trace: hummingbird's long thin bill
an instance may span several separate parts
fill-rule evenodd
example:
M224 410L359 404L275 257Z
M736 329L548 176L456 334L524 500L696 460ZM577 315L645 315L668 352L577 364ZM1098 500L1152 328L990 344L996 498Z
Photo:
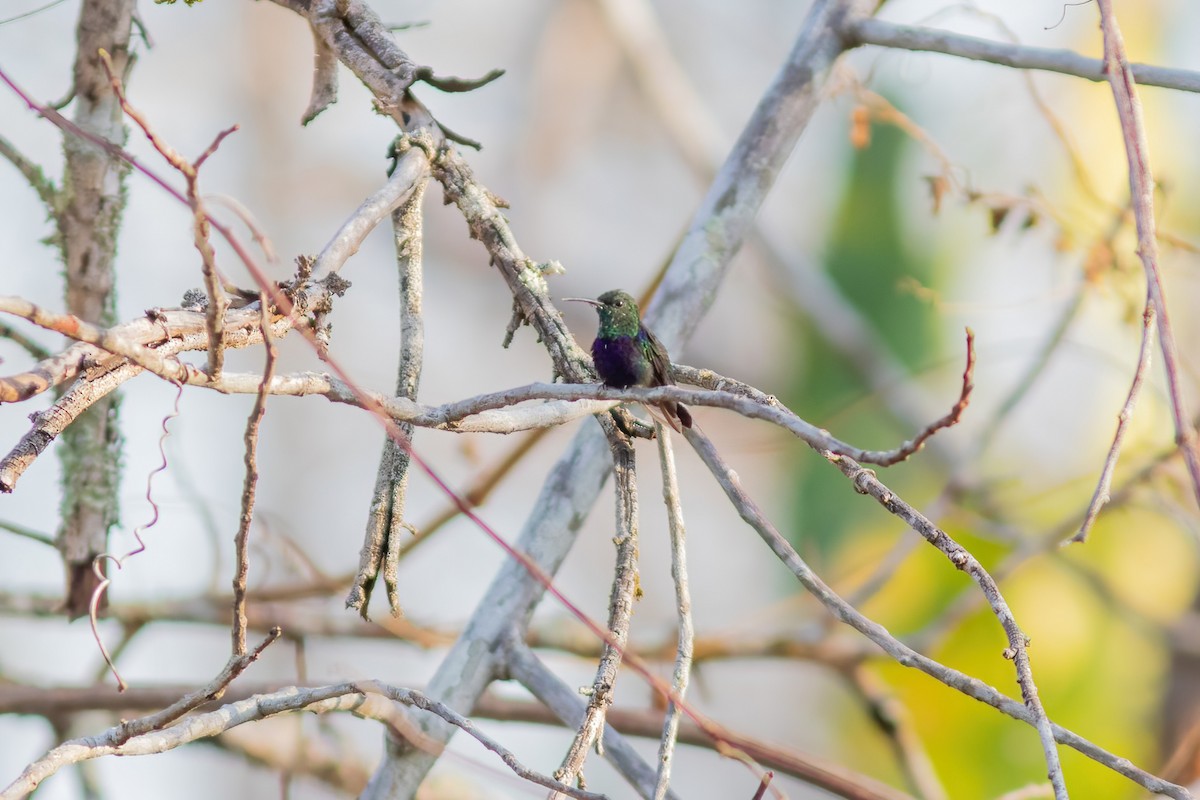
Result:
M568 301L581 302L593 305L598 307L604 305L595 299L587 298L568 297L561 300L565 302Z

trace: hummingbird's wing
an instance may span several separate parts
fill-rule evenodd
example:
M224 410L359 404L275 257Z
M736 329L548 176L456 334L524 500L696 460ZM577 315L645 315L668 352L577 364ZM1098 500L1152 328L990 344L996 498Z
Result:
M670 360L665 347L657 337L647 328L643 325L640 330L643 349L651 365L651 386L673 385L670 367Z
M640 328L640 338L651 366L651 386L674 385L669 356L665 347L651 331L643 325ZM692 427L691 414L683 404L669 401L661 405L662 410L670 427L681 433L681 427Z

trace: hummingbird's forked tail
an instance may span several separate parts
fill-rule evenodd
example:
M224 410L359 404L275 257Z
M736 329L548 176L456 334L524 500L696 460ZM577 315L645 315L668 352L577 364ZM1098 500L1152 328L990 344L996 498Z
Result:
M682 433L682 428L692 428L692 418L688 409L682 404L675 401L666 401L660 404L644 406L653 418L666 425L678 433Z

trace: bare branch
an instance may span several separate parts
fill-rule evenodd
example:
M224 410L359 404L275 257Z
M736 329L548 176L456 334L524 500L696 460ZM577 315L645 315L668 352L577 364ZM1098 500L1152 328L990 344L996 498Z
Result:
M708 467L740 514L805 588L840 621L860 632L901 665L917 669L954 689L996 708L1007 715L1036 727L1039 719L1032 710L1002 694L990 686L928 658L896 639L882 626L865 617L836 593L813 571L743 490L735 472L728 467L707 438L694 428L685 431L685 436ZM1191 795L1186 788L1165 781L1132 765L1129 761L1103 750L1085 739L1053 723L1051 729L1054 738L1148 789L1181 800L1190 800ZM879 493L891 496L889 491L883 490Z
M141 371L140 367L126 363L93 381L80 381L45 410L32 415L33 426L0 462L0 492L12 492L22 474L63 430L95 403L98 398L114 390L123 382Z
M538 263L525 256L501 212L497 197L476 181L468 164L452 149L443 149L434 163L433 175L443 186L448 200L455 203L466 219L473 238L479 239L488 250L491 263L500 270L514 298L514 319L509 328L509 341L517 324L527 324L533 327L551 358L555 375L571 382L587 382L596 379L590 359L575 341L550 297L545 277L562 270L556 262Z
M1149 369L1154 340L1155 306L1149 295L1143 314L1143 326L1142 339L1133 379L1125 402L1118 416L1118 424L1096 488L1078 530L1067 542L1072 543L1081 543L1086 541L1089 532L1104 505L1111 499L1109 493L1119 454L1142 386Z
M257 450L259 431L266 409L267 387L274 373L277 353L270 339L267 295L263 291L260 295L260 330L265 346L265 363L259 392L247 421L244 436L244 458L245 470L238 528L235 538L235 568L232 582L233 596L232 652L234 658L245 655L247 622L246 609L247 578L249 567L248 546L258 479Z
M181 383L201 382L202 372L177 360L164 358L160 353L108 329L91 324L72 314L56 314L18 297L0 296L0 311L22 317L43 328L61 333L78 341L88 343L114 354L119 355L169 380Z
M609 603L608 636L605 640L584 717L555 777L566 783L573 782L581 772L589 749L595 744L598 752L603 755L602 736L607 709L613 702L615 683L628 640L637 584L638 534L637 492L634 450L628 440L616 440L612 445L614 482L616 499L615 530L616 561Z
M0 155L12 163L34 190L45 206L48 212L53 216L57 213L58 195L58 189L50 179L46 177L41 167L25 157L20 152L7 138L0 136Z
M201 257L202 274L208 298L206 309L206 321L210 342L208 350L208 374L218 377L223 367L224 345L221 337L224 315L229 303L222 288L223 281L217 268L215 252L211 243L207 212L198 190L198 168L217 148L222 140L238 129L236 125L221 132L193 165L155 132L147 118L129 103L110 56L105 50L101 49L99 54L112 90L125 114L136 123L165 161L185 178L187 200L193 214L193 243Z
M53 537L22 525L17 524L9 521L0 520L0 529L21 537L47 545L54 546L54 541Z
M313 83L309 104L301 118L301 124L306 125L337 100L338 86L338 69L339 63L335 52L323 38L317 28L309 26L313 34L314 52Z
M278 640L282 633L281 628L275 627L270 630L265 638L249 652L231 658L221 672L205 687L181 698L175 703L159 712L140 719L125 722L113 729L112 742L119 745L129 739L161 728L179 718L202 703L222 698L227 687L251 665L259 659L266 648Z
M347 607L357 610L363 618L367 618L371 591L382 568L389 606L394 616L399 616L401 609L397 581L398 564L407 533L404 518L410 459L408 453L391 437L386 437L376 480L358 572L346 602ZM401 344L396 389L397 396L415 402L423 365L424 329L422 306L423 294L423 253L422 206L425 180L421 181L403 205L392 212L393 232L399 277ZM405 422L398 425L405 440L411 441L415 425Z
M431 67L419 67L416 72L417 79L441 91L449 93L459 93L472 91L482 87L496 80L504 75L506 71L502 69L494 69L477 79L465 79L448 76L436 76Z
M872 496L888 511L901 519L946 556L954 566L970 575L980 587L1006 634L1008 645L1003 654L1006 659L1013 660L1025 704L1032 716L1032 721L1040 736L1051 782L1055 786L1056 800L1066 800L1067 793L1051 724L1039 698L1027 651L1028 638L1020 628L994 580L974 556L882 484L871 471L863 468L846 456L828 454L827 458L852 482L856 491Z
M515 632L503 639L505 667L511 677L522 685L540 701L565 725L572 728L581 728L585 722L587 707L581 697L543 664ZM636 752L630 744L605 721L601 719L601 725L605 725L604 738L606 745L602 755L618 770L643 798L650 800L654 797L656 779L655 772ZM667 798L677 798L674 792L667 791Z
M0 713L66 715L86 711L126 712L164 706L188 691L175 686L134 687L121 694L108 686L79 687L71 686L36 687L0 684ZM472 710L472 717L546 725L576 727L584 712L584 701L526 650L512 662L520 666L521 679L538 688L539 697L549 697L550 708L539 701L514 700L489 692L484 694ZM912 796L835 764L736 734L739 747L770 768L809 782L835 794L857 800L913 800ZM607 714L605 757L647 798L653 789L653 771L624 736L655 738L660 734L661 719L652 709L613 708ZM716 750L718 744L696 724L685 720L680 727L680 742ZM238 684L229 688L224 697L231 703L257 695L269 695L281 691L280 686ZM536 674L529 669L527 658L536 663ZM823 782L821 775L836 776Z
M340 270L347 260L356 253L369 233L423 188L429 173L429 157L427 151L432 145L429 140L413 137L412 141L416 146L406 148L386 184L363 201L330 240L312 264L312 279L319 281Z
M0 338L7 339L23 349L31 356L39 361L51 358L54 353L7 323L0 322Z
M994 41L960 34L863 17L851 20L844 32L858 44L940 53L1017 68L1056 72L1098 82L1108 80L1102 60L1083 56L1067 50L1034 47ZM1200 72L1137 64L1131 65L1133 77L1141 84L1194 92L1200 91Z
M1111 0L1097 0L1104 43L1104 68L1113 92L1126 150L1131 199L1136 223L1139 256L1146 276L1148 296L1156 312L1157 330L1165 369L1177 443L1182 451L1196 499L1200 503L1200 456L1196 444L1196 431L1189 417L1183 391L1178 350L1170 321L1164 281L1159 267L1154 206L1154 181L1149 162L1149 152L1139 98L1136 91L1135 74L1128 60Z
M905 442L884 457L868 459L873 463L883 466L890 466L905 460L922 449L926 441L939 431L957 425L968 404L974 387L973 374L975 363L974 332L968 327L966 333L966 364L962 378L962 389L958 400L947 414L923 428L913 439Z
M395 713L389 704L372 704L368 696L378 696L437 715L470 735L488 749L496 753L513 772L523 779L581 800L604 800L604 796L567 786L527 768L508 750L475 727L471 721L419 692L374 681L366 681L306 689L293 687L235 702L210 712L195 715L180 724L165 728L155 727L128 736L126 726L118 726L99 736L73 740L60 745L29 767L0 794L0 800L12 800L28 795L43 781L64 766L107 755L140 755L165 752L198 739L209 738L246 723L300 710L322 713L344 711L390 723L395 722ZM261 647L245 658L257 657Z
M691 612L691 602L686 559L685 531L671 438L661 425L657 425L656 430L663 487L662 492L667 511L668 524L671 546L671 572L675 589L677 615L679 620L676 653L671 687L675 696L685 699L693 660L694 646L694 631ZM668 699L658 754L658 764L654 800L663 800L668 789L675 744L681 715L680 709L674 699Z
M84 372L85 377L74 385L48 409L35 415L33 427L0 462L0 492L11 492L22 474L58 435L100 398L142 372L143 367L106 352L92 345L80 343L35 367L32 371L8 378L0 378L0 396L8 389L18 394L33 395L21 389L40 391ZM168 310L109 329L112 335L152 347L156 353L168 357L184 351L206 349L209 341L204 315L192 311ZM258 310L240 310L229 312L224 336L227 347L243 347L262 342L261 331L255 323ZM272 323L272 336L280 336L290 329L292 320L280 317ZM261 385L261 375L255 379Z
M493 465L480 474L460 496L468 506L474 508L484 503L491 493L532 450L550 430L550 426L534 428L521 437L517 444ZM462 512L456 504L451 503L426 523L416 527L411 536L404 541L399 555L402 559Z

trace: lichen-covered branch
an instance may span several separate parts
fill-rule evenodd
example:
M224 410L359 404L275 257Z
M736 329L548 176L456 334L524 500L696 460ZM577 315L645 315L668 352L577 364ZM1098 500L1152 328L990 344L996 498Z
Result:
M86 322L107 326L115 323L114 266L119 228L126 201L124 182L128 167L106 152L72 136L64 136L65 165L56 237L65 266L65 295L67 312ZM64 442L59 451L62 468L62 498L57 542L65 563L67 575L65 611L72 618L85 614L98 580L92 568L93 560L107 549L108 530L119 520L118 490L122 447L118 420L119 396L110 394L99 399L64 432ZM102 50L111 54L114 67L123 74L130 64L128 51L134 0L85 0L80 10L77 31L77 54L73 75L76 92L74 119L78 126L119 146L126 140L119 99L113 91L99 56Z
M398 590L397 575L402 546L408 533L404 518L410 461L408 452L391 437L386 437L368 517L367 529L360 557L360 568L345 604L366 618L372 589L381 570L392 615L399 616L401 605ZM423 315L422 214L424 183L392 215L399 280L401 341L396 390L397 397L415 402L423 365L424 331ZM404 438L411 442L415 425L410 422L401 422L398 427Z

